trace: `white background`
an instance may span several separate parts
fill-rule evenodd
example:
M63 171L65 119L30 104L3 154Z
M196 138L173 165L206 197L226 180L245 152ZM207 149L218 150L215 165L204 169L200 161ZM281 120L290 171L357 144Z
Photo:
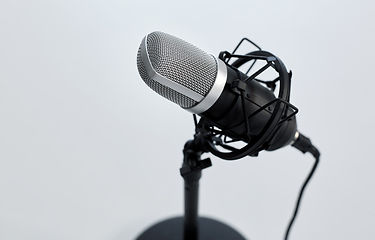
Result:
M375 239L374 146L374 110L373 103L375 38L374 33L375 9L372 1L356 0L342 1L201 1L91 1L87 0L37 1L1 0L0 5L0 240L103 239L115 240L133 239L149 226L163 219L183 214L183 181L179 174L184 143L193 137L194 129L192 115L155 93L145 85L138 74L136 63L137 49L144 35L157 29L177 36L215 55L224 50L231 51L242 37L248 37L264 49L277 55L293 73L291 102L300 109L297 118L299 130L309 137L321 152L321 164L306 191L298 217L289 239ZM203 155L212 159L214 166L204 171L201 181L200 214L228 223L250 240L282 239L293 209L298 192L313 163L313 159L309 154L304 155L292 147L286 147L274 152L262 152L259 157L230 162L219 159L209 154Z

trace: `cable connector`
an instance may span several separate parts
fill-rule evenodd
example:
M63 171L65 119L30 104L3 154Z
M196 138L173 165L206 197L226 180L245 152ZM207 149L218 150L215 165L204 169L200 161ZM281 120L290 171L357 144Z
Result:
M306 137L298 132L296 132L296 139L292 145L294 147L298 149L302 152L304 153L309 152L309 150L312 145L312 144L309 138Z
M311 142L309 138L298 132L296 132L295 138L296 138L292 145L294 147L298 149L302 152L304 153L309 152L316 158L318 158L320 157L320 153L319 152L314 146Z

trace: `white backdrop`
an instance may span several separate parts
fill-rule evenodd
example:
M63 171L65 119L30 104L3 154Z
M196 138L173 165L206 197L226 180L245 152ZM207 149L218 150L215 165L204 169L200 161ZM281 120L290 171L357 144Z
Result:
M231 51L242 37L247 37L279 57L293 73L291 102L300 109L297 118L299 130L309 137L322 153L321 164L306 191L298 217L289 239L321 240L326 239L375 239L374 155L373 99L374 28L375 16L373 2L357 0L339 1L239 1L144 1L122 0L93 1L75 0L54 1L40 0L31 1L1 0L0 8L0 240L98 239L133 239L147 227L165 218L183 214L183 181L179 174L184 143L193 137L194 129L191 115L155 93L145 85L138 74L136 63L137 49L144 35L152 31L159 30L175 35L215 55L224 50ZM230 162L219 159L209 154L203 155L212 159L214 166L204 171L201 181L200 214L228 223L250 240L282 239L293 210L298 191L313 163L313 158L289 146L274 152L262 152L259 157Z

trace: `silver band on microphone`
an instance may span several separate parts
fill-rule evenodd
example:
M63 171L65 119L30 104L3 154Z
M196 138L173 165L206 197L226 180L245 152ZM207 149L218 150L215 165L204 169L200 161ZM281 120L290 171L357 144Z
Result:
M189 108L186 108L186 110L192 113L199 114L207 110L217 101L224 89L227 79L227 67L225 63L222 60L215 58L218 68L217 75L214 83L211 89L207 95L203 100L193 107Z

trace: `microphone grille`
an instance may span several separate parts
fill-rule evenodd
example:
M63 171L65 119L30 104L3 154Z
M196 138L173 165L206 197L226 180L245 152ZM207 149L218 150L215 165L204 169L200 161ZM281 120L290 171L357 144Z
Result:
M146 39L147 53L150 63L155 72L165 78L199 95L203 98L208 94L214 84L217 74L218 68L216 60L213 56L207 53L187 42L171 35L161 32L154 32L147 35ZM145 66L144 57L142 60L142 44L138 51L137 60L138 70L140 75L146 84L157 93L184 108L191 108L200 102L193 99L184 92L179 90L174 89L161 83L150 77Z
M184 108L189 108L197 104L198 102L164 85L156 81L149 77L144 64L141 58L141 54L140 53L141 49L139 49L137 57L138 66L138 70L140 75L143 80L149 87L160 95L177 104Z

